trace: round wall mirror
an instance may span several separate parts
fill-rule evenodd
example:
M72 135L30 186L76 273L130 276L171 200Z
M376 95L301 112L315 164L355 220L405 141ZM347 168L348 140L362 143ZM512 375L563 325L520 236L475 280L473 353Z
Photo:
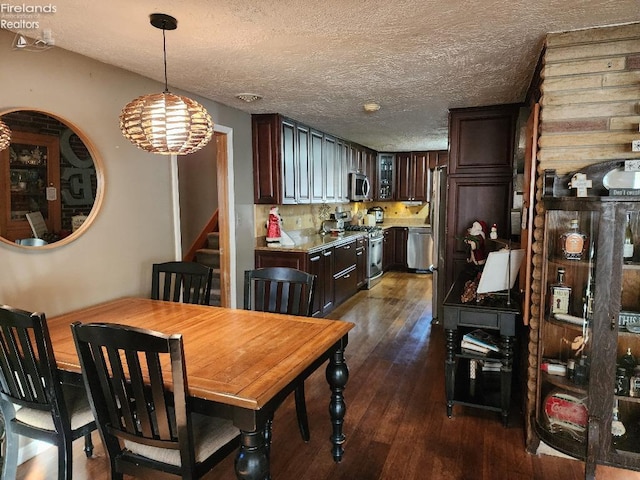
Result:
M0 241L22 248L46 249L67 244L80 236L90 225L94 219L101 203L103 191L103 171L101 162L88 138L74 125L51 113L33 110L21 110L16 109L2 112L0 118L11 130L10 146L0 152L0 191L5 192L0 197Z

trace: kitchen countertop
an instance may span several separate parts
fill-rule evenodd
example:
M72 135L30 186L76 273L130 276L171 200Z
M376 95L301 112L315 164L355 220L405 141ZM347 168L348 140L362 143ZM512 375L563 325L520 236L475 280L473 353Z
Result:
M268 246L264 236L256 238L256 250L268 251L297 252L312 253L330 246L334 247L347 243L357 237L366 235L365 231L346 231L342 234L338 236L328 235L322 235L311 229L287 232L294 241L296 245L290 246L280 245ZM381 224L375 225L384 229L395 227L420 227L431 228L431 225L424 223L424 220L404 219L387 219Z
M383 228L396 227L422 227L431 228L431 224L425 223L423 219L413 220L415 219L404 219L400 218L388 219L385 218L384 222L376 225Z
M296 245L290 246L279 245L275 246L268 246L265 237L256 238L256 250L267 251L297 252L312 253L318 250L322 250L328 246L336 247L354 240L358 237L367 236L366 232L360 231L346 231L339 236L327 235L321 235L317 233L308 233L288 232L291 237L294 241Z

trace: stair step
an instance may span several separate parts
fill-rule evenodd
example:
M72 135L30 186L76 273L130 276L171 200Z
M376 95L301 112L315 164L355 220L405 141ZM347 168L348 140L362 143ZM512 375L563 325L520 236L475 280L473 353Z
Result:
M219 232L211 232L207 234L207 240L208 244L207 245L209 249L211 249L218 250L220 245L219 234Z
M195 258L196 262L204 264L218 270L220 269L220 250L212 249L200 249L196 251L196 256ZM218 273L219 276L219 270Z

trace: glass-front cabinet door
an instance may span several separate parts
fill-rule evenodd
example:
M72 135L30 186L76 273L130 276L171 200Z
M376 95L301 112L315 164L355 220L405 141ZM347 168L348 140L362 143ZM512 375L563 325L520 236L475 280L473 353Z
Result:
M540 439L555 449L586 461L585 478L595 478L596 464L606 464L640 470L640 202L614 197L566 198L544 198L545 219L541 271L537 391L535 423Z
M41 212L48 232L57 232L61 229L60 184L60 171L59 162L60 150L58 136L46 135L17 131L13 131L9 148L0 153L1 179L3 194L0 200L0 235L11 240L34 236L26 215L32 212Z
M589 417L589 388L593 358L593 313L596 277L598 235L600 222L600 212L591 210L547 210L545 222L545 236L542 275L541 309L538 390L537 426L543 440L562 452L581 457L585 455Z
M624 465L632 461L636 469L640 463L640 211L636 204L623 204L617 213L616 220L619 235L618 243L622 243L622 255L620 293L618 299L619 310L617 315L616 336L616 355L614 396L611 426L611 457L616 463Z

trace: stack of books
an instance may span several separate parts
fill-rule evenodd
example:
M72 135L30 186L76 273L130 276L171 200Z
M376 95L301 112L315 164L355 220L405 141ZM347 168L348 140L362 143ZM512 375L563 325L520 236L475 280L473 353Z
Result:
M492 352L499 352L500 350L498 341L496 337L485 331L480 329L478 329L463 335L461 343L461 349L482 354L488 354Z

